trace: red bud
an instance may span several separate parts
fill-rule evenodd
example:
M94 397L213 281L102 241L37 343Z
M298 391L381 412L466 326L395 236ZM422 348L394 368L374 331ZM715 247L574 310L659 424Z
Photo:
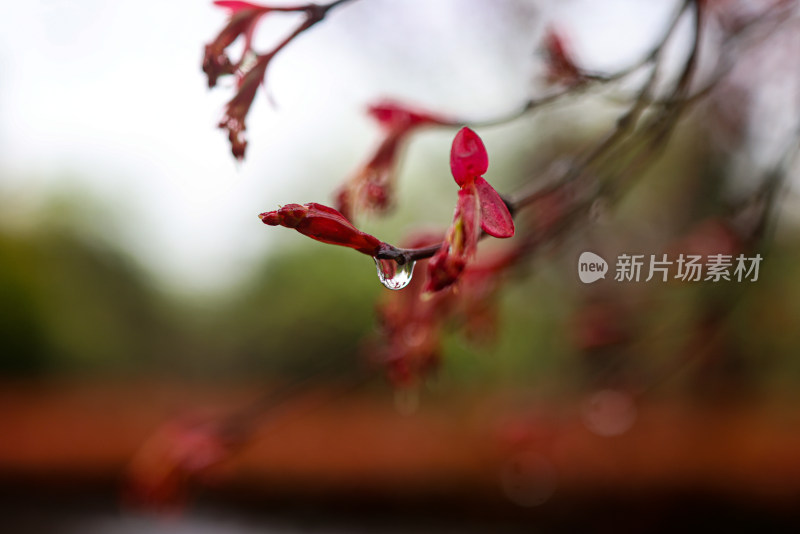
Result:
M282 226L294 229L311 238L325 243L348 247L371 256L377 255L382 244L380 240L355 228L341 213L330 207L315 203L303 204L288 204L275 211L262 213L259 216L264 223L271 226Z
M452 144L450 162L451 170L454 178L457 184L463 187L466 183L484 174L488 168L488 155L485 147L481 139L475 132L468 128L462 128L456 135Z

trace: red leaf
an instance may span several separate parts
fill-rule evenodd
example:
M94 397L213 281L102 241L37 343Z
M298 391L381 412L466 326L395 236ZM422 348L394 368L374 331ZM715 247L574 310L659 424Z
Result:
M452 144L450 162L452 173L457 184L463 186L469 181L482 175L488 170L488 155L485 147L481 139L475 132L470 129L465 127L460 130L456 135Z
M453 221L441 246L435 255L430 260L428 266L428 280L425 288L425 292L438 291L456 282L466 266L468 261L474 256L480 236L479 228L478 199L475 188L464 188L459 191L457 204Z
M563 34L553 28L549 28L544 39L544 44L548 62L548 73L547 77L550 82L560 82L566 84L573 84L577 83L583 79L583 75L574 60L566 39Z
M232 0L216 0L212 3L219 7L224 8L229 10L233 13L246 9L263 10L268 10L269 8L257 4L253 4L248 2Z
M494 237L503 238L513 237L515 231L513 219L506 204L494 188L484 178L480 177L475 180L475 185L480 204L481 214L481 227L488 234Z
M247 142L243 134L246 129L245 118L250 109L258 88L265 75L268 64L272 56L268 55L259 56L254 66L241 78L237 94L227 103L225 113L218 126L223 129L227 129L233 155L240 160L244 158Z
M214 40L206 45L203 59L202 68L207 76L209 88L213 88L217 83L217 79L221 76L233 74L242 60L235 62L228 57L226 50L240 36L245 36L246 42L242 57L250 51L250 38L261 17L271 9L246 2L227 2L221 1L214 4L231 10L231 14L227 23Z
M425 125L442 124L451 124L447 120L424 111L413 109L404 104L389 100L384 100L368 107L368 114L378 122L384 131L384 137L376 151L364 166L345 183L337 194L337 208L348 217L353 217L365 212L386 212L392 204L398 155L414 129Z
M208 422L187 420L175 421L165 425L149 438L134 456L129 467L124 494L128 503L133 505L150 507L160 511L179 511L186 499L191 483L201 480L214 466L228 459L242 444L242 437L225 431L220 426Z
M371 116L383 126L388 129L396 131L402 131L417 126L425 124L448 124L450 121L425 111L414 109L404 104L390 100L384 100L376 104L369 106L368 113Z
M375 153L365 165L343 185L337 194L337 207L346 217L351 218L364 212L384 212L391 206L395 182L395 170L397 157L407 132L397 132L393 130L388 132Z

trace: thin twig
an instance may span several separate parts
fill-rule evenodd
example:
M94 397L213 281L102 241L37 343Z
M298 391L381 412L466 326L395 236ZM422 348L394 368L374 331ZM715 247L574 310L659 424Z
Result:
M444 125L455 126L467 125L471 127L488 127L507 123L517 119L534 110L557 101L568 96L575 96L590 89L595 86L603 84L608 84L625 78L644 67L655 62L658 58L677 27L687 8L694 0L685 0L680 6L661 38L653 48L639 60L627 67L614 73L610 74L582 71L582 78L578 83L540 97L531 97L514 111L491 119L468 121L451 121Z

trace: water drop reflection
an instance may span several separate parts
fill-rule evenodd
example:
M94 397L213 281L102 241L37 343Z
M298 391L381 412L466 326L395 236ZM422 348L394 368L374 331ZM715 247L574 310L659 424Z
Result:
M416 262L409 262L402 265L393 260L389 260L373 258L375 262L379 279L386 288L393 290L398 290L402 289L408 285L412 279L414 267Z

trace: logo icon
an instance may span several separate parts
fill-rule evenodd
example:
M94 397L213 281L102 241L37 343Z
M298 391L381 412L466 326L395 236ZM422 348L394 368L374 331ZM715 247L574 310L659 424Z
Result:
M604 277L608 271L608 264L603 258L596 254L587 251L582 253L578 260L578 274L581 281L586 284L592 283Z

